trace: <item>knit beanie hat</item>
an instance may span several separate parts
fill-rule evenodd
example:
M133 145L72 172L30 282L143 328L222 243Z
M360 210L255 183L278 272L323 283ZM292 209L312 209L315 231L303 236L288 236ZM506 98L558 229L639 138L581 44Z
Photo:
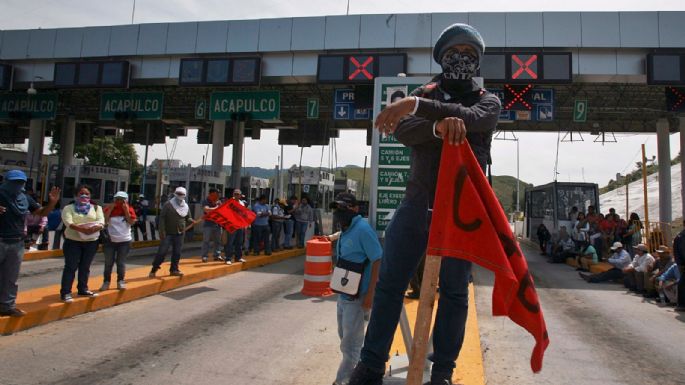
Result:
M453 46L459 44L467 44L475 48L478 55L478 60L480 63L485 47L483 39L478 31L473 27L469 25L461 23L455 23L443 30L434 47L433 52L433 57L436 62L440 64L443 56L448 49Z

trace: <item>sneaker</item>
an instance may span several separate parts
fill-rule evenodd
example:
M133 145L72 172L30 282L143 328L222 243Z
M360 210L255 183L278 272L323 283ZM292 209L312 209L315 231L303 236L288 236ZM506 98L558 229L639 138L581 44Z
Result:
M232 265L232 261L230 260L226 260L225 263L227 265Z
M124 280L119 280L117 283L117 289L120 290L125 290L126 288L126 284Z
M207 263L208 262L208 258L206 257L202 257L202 259L201 259L203 263Z
M174 270L176 271L171 271L170 274L171 276L175 276L182 277L184 274L179 270Z
M150 278L154 278L156 277L156 273L157 269L153 268L150 272L148 276Z
M242 258L241 258L236 262L245 263L246 261L246 260Z
M71 294L61 294L60 297L61 301L65 303L69 303L73 302L73 298Z
M108 281L104 281L99 290L100 291L104 291L109 290L110 286L110 282Z
M12 308L12 309L0 311L0 316L19 317L26 315L26 312L20 309L16 308Z
M224 258L221 256L216 256L215 258L214 256L214 261L224 261Z
M348 385L382 385L384 373L384 371L379 371L368 367L360 361L354 369L348 382Z
M80 296L91 297L97 297L98 295L97 293L87 290L86 291L80 292L78 292L79 297Z
M425 383L424 385L453 385L452 380L451 382L452 372L448 373L434 372L431 375L431 379L430 381Z

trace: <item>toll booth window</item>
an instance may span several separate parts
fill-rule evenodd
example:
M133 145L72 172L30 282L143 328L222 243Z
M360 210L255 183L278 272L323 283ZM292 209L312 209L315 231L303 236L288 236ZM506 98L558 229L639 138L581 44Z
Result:
M0 90L7 90L10 88L11 74L12 67L8 65L0 65Z
M339 82L343 80L343 72L344 56L319 56L318 67L318 80L321 82Z
M113 197L116 191L115 192L116 183L115 181L107 180L105 183L104 202L102 203L109 203L113 201Z
M74 86L76 79L76 71L77 63L55 63L54 84L57 86Z
M260 69L259 66L261 62L256 58L252 58L248 59L237 59L233 60L232 77L232 83L257 83L259 78Z
M378 60L378 76L390 76L394 77L401 73L406 73L406 55L379 55Z
M101 200L102 194L101 196L102 186L102 179L92 178L80 178L80 184L84 184L91 187L91 198L102 204Z
M65 198L74 197L75 193L75 178L73 177L65 177L64 180L62 195Z
M566 82L571 81L571 55L567 52L562 54L544 54L543 57L544 80L549 81L562 81Z
M193 59L181 60L180 81L181 84L199 84L203 82L203 77L204 61L200 59L196 60Z
M229 78L229 61L226 59L222 59L218 60L207 60L207 68L206 83L227 83Z
M78 78L78 85L85 86L93 86L97 85L98 81L99 73L99 63L82 63L79 65Z
M127 66L128 62L107 62L102 65L101 85L106 86L119 87L121 88L126 87L128 71L127 70Z
M487 81L506 81L506 54L487 54L483 56L480 68L480 76L484 78Z
M682 57L679 55L667 55L653 55L649 58L651 65L650 77L653 83L669 84L679 83L683 82L681 70L682 64Z

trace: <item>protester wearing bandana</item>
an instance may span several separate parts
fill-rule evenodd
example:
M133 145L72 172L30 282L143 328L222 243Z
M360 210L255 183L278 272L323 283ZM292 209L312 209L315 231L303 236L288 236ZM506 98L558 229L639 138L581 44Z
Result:
M170 246L172 249L170 275L175 276L184 276L179 268L179 264L184 235L188 226L192 226L195 222L193 222L188 205L185 200L186 196L186 189L183 187L177 187L174 193L174 197L167 202L163 207L160 214L159 233L161 241L158 251L154 258L151 271L148 276L153 279L164 260Z
M434 60L442 66L442 73L407 97L389 105L379 114L374 125L382 134L394 134L397 140L412 150L410 175L404 199L386 230L385 246L369 324L360 358L348 385L381 385L389 351L402 309L404 293L427 247L430 221L429 211L433 205L443 145L459 145L467 139L483 171L489 159L492 135L496 127L501 106L498 97L481 88L473 78L477 73L484 50L483 39L475 28L465 24L453 24L442 32L433 50ZM454 258L443 258L440 274L440 299L434 328L431 385L449 385L463 341L468 307L468 283L471 270L471 262Z
M26 314L23 310L16 308L16 298L18 289L17 282L24 253L24 239L26 235L24 226L26 217L29 213L36 215L45 216L52 211L59 200L60 188L54 187L49 194L49 204L43 208L33 199L24 193L27 179L25 173L19 170L10 170L4 176L4 180L0 187L0 316L20 317Z

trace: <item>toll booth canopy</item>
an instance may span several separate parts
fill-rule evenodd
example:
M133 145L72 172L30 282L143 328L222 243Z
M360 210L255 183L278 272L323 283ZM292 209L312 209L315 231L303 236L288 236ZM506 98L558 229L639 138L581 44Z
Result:
M537 228L542 222L552 234L559 231L560 226L565 226L570 231L571 222L569 214L574 206L581 212L586 213L589 206L595 206L599 211L599 196L598 185L593 183L557 182L547 184L526 189L525 195L527 224L526 235L529 239L537 240Z

